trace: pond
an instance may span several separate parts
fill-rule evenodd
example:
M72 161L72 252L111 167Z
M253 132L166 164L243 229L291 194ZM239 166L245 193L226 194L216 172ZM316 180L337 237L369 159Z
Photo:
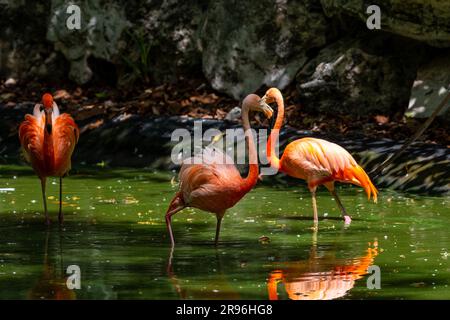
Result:
M450 299L450 260L448 252L450 248L450 198L413 195L381 189L379 204L369 203L361 189L349 186L339 186L342 201L354 219L351 225L345 229L334 201L323 188L318 194L319 232L313 233L311 198L304 184L295 187L280 187L258 186L224 216L219 247L213 247L216 218L211 214L188 208L172 217L176 245L171 253L164 217L168 204L175 192L174 173L132 169L113 170L101 167L72 170L72 175L64 179L63 204L65 223L61 229L57 224L58 188L57 179L49 179L47 192L50 214L53 222L48 228L44 223L39 180L28 167L3 166L0 170L0 299L267 299ZM66 285L67 269L69 265L79 265L81 289L69 290ZM367 284L373 284L373 274L366 271L370 266L379 266L381 288L369 289Z

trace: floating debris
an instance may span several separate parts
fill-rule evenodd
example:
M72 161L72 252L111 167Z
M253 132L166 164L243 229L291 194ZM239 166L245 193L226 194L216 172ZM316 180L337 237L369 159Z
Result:
M127 205L131 204L135 204L139 203L139 200L138 200L131 196L127 196L123 201L123 203Z
M271 240L270 239L270 238L266 236L262 236L258 239L261 244L269 244Z
M138 221L137 224L144 225L160 225L162 224L154 221Z
M117 202L118 201L114 198L110 198L112 199L104 199L98 201L101 203L116 204Z
M412 283L410 286L418 288L419 287L423 287L427 284L424 282L419 282L415 283Z

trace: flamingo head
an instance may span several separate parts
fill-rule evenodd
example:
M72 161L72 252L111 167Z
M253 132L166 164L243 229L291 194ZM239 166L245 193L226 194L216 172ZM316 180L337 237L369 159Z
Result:
M42 103L46 111L51 111L51 110L53 107L53 103L54 103L52 95L48 93L45 93L42 97Z
M282 97L281 93L278 88L273 87L269 89L268 89L265 94L261 99L260 103L264 103L267 104L275 102L280 97Z
M52 134L52 126L53 122L52 120L53 116L57 116L59 113L59 111L55 103L51 94L47 93L45 93L42 97L42 103L44 107L45 115L45 127L48 134Z
M261 100L259 96L255 94L249 94L244 100L242 104L243 107L246 107L250 110L254 111L263 112L267 118L271 118L273 114L273 109L267 104L261 104L260 101Z

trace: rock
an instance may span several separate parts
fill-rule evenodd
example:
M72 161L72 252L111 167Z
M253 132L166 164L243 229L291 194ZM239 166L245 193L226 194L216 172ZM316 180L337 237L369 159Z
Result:
M147 1L145 4L140 2L134 7L127 4L127 15L131 21L135 22L135 28L142 29L144 41L149 44L151 57L149 66L153 80L159 83L175 80L180 75L190 75L201 70L201 56L198 45L198 30L204 18L204 14L207 7L207 1L201 0L181 1L183 0L163 0L161 1Z
M231 121L235 121L239 119L240 119L241 115L241 109L238 107L234 107L233 109L229 111L227 115L225 116L225 120Z
M92 76L92 71L87 61L91 55L97 58L103 59L107 61L114 61L120 49L120 41L122 34L128 23L124 13L117 3L108 3L104 4L99 0L94 0L87 2L81 2L78 4L81 9L81 30L70 30L66 25L66 20L70 16L66 11L69 4L64 0L52 0L50 21L47 32L47 40L54 43L56 49L62 52L70 64L69 78L79 84L83 84L89 81Z
M395 36L386 36L381 34L377 37L363 35L358 38L346 37L322 49L317 56L301 69L297 77L299 93L303 107L329 113L338 112L356 116L377 113L388 115L398 112L404 112L408 104L410 89L414 80L417 66L421 60L420 50L408 42L402 41ZM412 52L408 50L415 50L416 54L413 58L405 56L404 52Z
M112 108L116 106L117 105L114 101L110 100L108 100L104 102L104 106L107 108Z
M264 84L268 86L276 86L282 89L294 79L296 73L307 61L309 51L324 45L326 41L326 31L327 22L320 7L315 1L291 2L265 0L261 1L234 1L222 0L210 3L205 19L200 31L203 66L204 73L214 89L228 93L236 99L241 99L247 94L254 91Z
M444 98L448 93L450 89L450 57L449 52L445 52L437 57L434 57L426 64L419 68L416 79L414 83L406 116L417 118L428 118L439 105ZM450 121L450 108L444 109L438 115Z
M15 93L8 92L6 93L0 94L0 101L4 102L8 102L10 100L15 98L16 97Z
M17 82L14 78L8 78L4 83L5 86L10 87L15 86Z
M50 6L50 2L4 0L0 2L0 77L7 79L11 78L23 80L33 79L37 77L41 79L46 79L51 78L56 81L65 76L66 70L62 56L52 54L52 46L48 45L45 40L45 36L47 27L46 23Z
M366 23L366 21L369 16L366 12L368 6L374 4L380 6L381 16L381 30L391 32L406 37L421 41L437 47L450 47L450 2L446 1L432 0L433 1L413 0L406 1L400 0L372 1L368 2L364 0L350 0L346 1L334 0L320 0L325 14L330 17L338 17L342 20L346 20L346 16L354 17Z

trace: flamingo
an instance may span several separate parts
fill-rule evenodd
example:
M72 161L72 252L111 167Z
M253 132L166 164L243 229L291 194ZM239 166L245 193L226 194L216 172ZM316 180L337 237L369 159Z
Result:
M314 228L318 227L318 216L316 198L316 191L318 186L323 185L328 189L334 198L347 226L351 223L351 219L338 196L334 185L335 181L346 183L350 183L362 187L365 191L370 201L371 194L375 203L377 200L377 190L364 170L346 150L337 144L321 139L309 137L295 140L287 145L280 160L275 153L275 142L278 141L279 131L283 123L284 117L284 102L281 92L276 88L270 88L262 98L260 102L262 106L276 102L278 109L277 115L273 129L268 139L266 150L268 160L272 168L293 177L305 180L312 195L312 203L314 214Z
M232 159L224 154L219 150L208 147L202 150L201 154L185 160L180 170L179 177L180 185L179 190L171 201L165 216L168 230L173 248L175 244L171 223L171 216L187 207L192 207L216 214L217 221L215 240L215 245L218 244L221 222L226 210L232 207L246 194L254 187L258 179L259 171L256 148L254 144L253 137L249 121L249 112L250 110L263 112L269 119L272 115L273 111L269 105L259 105L260 97L254 94L250 94L243 100L242 107L242 122L249 151L249 171L247 177L243 178L235 166Z
M78 141L79 137L79 131L78 127L71 116L66 113L60 114L59 109L51 94L45 93L42 97L42 104L36 104L33 111L33 115L29 114L25 115L25 120L20 124L19 131L19 137L25 159L29 162L37 175L41 181L41 185L46 221L48 225L50 222L48 215L45 188L46 190L46 177L53 176L59 177L60 182L59 195L59 212L58 219L60 224L63 224L62 201L62 177L67 174L71 167L71 156Z

